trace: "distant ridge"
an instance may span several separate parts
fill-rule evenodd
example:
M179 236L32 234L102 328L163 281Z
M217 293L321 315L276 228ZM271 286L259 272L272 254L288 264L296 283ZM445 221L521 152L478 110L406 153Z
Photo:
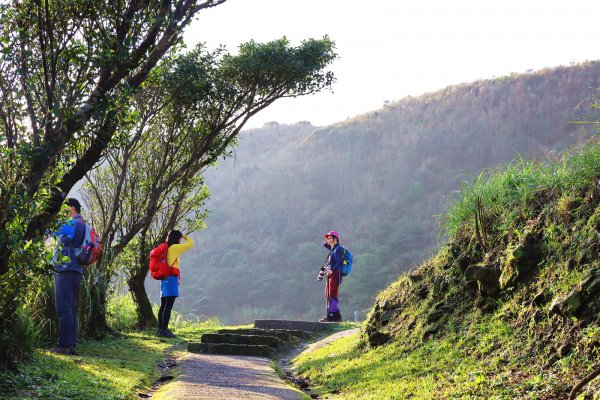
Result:
M440 98L462 95L464 90L468 92L473 91L477 94L484 87L492 87L495 85L502 85L516 81L532 83L538 81L548 79L549 75L556 77L561 80L565 78L569 79L581 76L581 69L589 69L590 74L594 74L600 64L600 60L594 60L570 66L560 66L549 68L544 68L537 70L532 70L522 73L514 72L509 75L484 79L477 79L473 81L450 85L444 88L435 91L425 92L419 95L408 95L398 100L390 101L386 101L382 108L359 114L344 121L340 121L331 125L341 125L352 123L357 120L361 120L396 107L401 107L406 104L414 103L415 101L425 103L432 101L440 100ZM587 89L593 89L597 88L595 85Z

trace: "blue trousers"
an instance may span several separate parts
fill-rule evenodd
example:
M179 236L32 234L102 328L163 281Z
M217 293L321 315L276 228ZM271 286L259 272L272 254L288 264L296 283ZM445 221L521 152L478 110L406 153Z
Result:
M76 271L70 270L54 274L55 287L56 309L59 325L59 329L58 346L63 347L75 347L77 341L78 331L78 324L77 303L78 291L82 278L82 274Z

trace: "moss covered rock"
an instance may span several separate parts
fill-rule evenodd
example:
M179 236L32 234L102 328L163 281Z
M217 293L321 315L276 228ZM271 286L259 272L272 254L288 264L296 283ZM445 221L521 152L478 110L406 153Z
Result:
M500 287L499 282L501 274L501 270L495 266L487 265L484 262L469 266L466 270L465 275L468 279L477 281L481 292L485 294L494 295L498 293Z
M579 310L583 302L581 291L579 287L578 287L569 292L565 297L558 297L553 300L549 309L549 314L559 314L567 317L571 316L575 316Z
M540 259L541 253L538 244L538 236L531 231L527 231L522 235L522 239L515 245L507 247L505 261L501 268L501 275L499 279L499 283L500 289L506 289L514 286L520 280L532 274Z

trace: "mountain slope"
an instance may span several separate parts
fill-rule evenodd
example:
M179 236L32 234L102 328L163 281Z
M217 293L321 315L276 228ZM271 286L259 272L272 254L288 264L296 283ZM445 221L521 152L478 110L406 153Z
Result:
M510 161L520 154L525 158L544 157L593 136L594 127L573 122L597 117L588 98L600 84L600 63L594 62L567 68L560 68L455 86L416 98L406 98L383 108L331 126L316 128L305 122L287 126L267 123L263 128L244 132L234 158L221 162L217 169L205 175L213 196L207 206L210 211L207 230L199 233L197 249L184 263L192 266L182 279L182 304L191 315L218 315L227 322L247 322L256 317L317 318L323 313L323 286L316 282L317 271L327 254L321 244L322 233L334 229L340 231L342 243L355 253L355 269L341 287L342 314L347 320L356 309L364 316L376 294L394 280L398 274L429 255L437 246L439 220L434 216L444 212L449 193L459 190L464 181L470 181L483 169Z

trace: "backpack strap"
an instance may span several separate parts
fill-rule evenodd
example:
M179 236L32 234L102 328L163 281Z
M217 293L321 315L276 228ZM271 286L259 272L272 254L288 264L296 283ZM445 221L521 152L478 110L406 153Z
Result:
M169 265L168 260L168 253L169 247L167 244L167 248L165 254L165 260L167 261L167 265L171 268L174 268L175 263L178 259L178 257L177 256L175 260L174 260L172 265Z
M339 243L331 249L330 252L331 259L332 263L334 262L333 258L334 256L334 252L337 247L339 247L344 250L344 254L342 254L342 261L340 266L338 269L338 285L340 284L341 280L341 271L343 263L343 259L345 254L346 249L341 245Z

